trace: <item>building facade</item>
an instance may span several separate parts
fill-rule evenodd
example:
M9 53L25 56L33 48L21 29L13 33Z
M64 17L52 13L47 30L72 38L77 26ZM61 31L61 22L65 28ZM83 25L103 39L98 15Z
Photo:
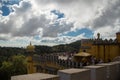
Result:
M53 74L57 74L57 71L61 69L72 68L80 68L84 65L80 63L82 62L79 62L67 59L68 60L65 60L59 59L59 55L57 54L47 54L41 55L43 54L39 55L33 55L35 52L35 47L30 43L27 47L26 49L27 61L28 62L27 67L28 74L38 72L48 73ZM86 52L91 54L93 56L98 60L101 60L105 62L109 62L113 60L115 57L120 56L120 32L116 33L116 39L114 40L111 39L109 40L106 39L104 40L100 38L100 34L98 32L97 37L96 39L82 39L81 41L81 45L80 52L86 51Z
M85 39L81 40L81 46L80 51L85 51L91 54L97 58L97 59L101 59L105 62L108 62L114 59L115 57L120 56L120 32L119 32L117 33L116 34L116 39L114 40L111 39L109 40L106 39L104 40L100 38L100 33L97 34L97 39Z
M35 63L33 61L33 55L35 52L35 48L31 43L30 41L30 43L27 47L25 53L25 54L27 57L27 73L30 74L36 72L36 67L34 65Z

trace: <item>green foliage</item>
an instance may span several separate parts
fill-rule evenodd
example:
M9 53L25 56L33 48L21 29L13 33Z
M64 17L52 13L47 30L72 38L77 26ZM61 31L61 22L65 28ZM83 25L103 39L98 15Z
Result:
M69 44L65 44L57 45L52 47L46 46L35 46L35 48L36 54L40 54L49 53L64 52L77 52L81 49L80 48L81 43L80 45L81 41L80 40Z
M80 45L81 41L80 40L69 44L63 44L50 47L51 46L45 46L39 45L41 46L36 45L35 48L36 54L40 55L39 54L49 53L64 52L78 52L80 48L81 43ZM2 56L2 58L0 58L0 61L0 62L8 60L11 56L21 54L25 55L25 49L21 48L11 47L0 47L0 57Z
M41 54L48 53L52 53L52 47L46 46L35 46L35 50L37 54Z
M1 57L3 61L7 61L11 56L20 54L24 54L25 49L21 48L11 47L0 47L0 59ZM1 58L0 60L1 62Z
M21 55L17 55L16 57L16 55L12 57L12 61L13 65L12 63L13 69L12 68L13 75L16 75L23 74L27 73L27 67L26 69L27 63L25 60L25 56Z
M26 74L27 72L26 65L25 56L21 55L16 55L12 57L11 56L11 61L4 61L2 62L2 66L0 68L0 76L1 80L10 80L10 77L14 75Z
M9 47L0 47L0 80L10 80L10 77L14 75L25 74L27 73L26 65L25 56L22 55L25 55L25 49L21 48L19 48L11 47L13 48ZM37 53L38 55L41 54L48 53L49 55L49 53L64 52L78 52L80 48L80 41L78 41L68 44L63 44L51 47L47 46L35 46L36 55Z
M10 78L12 74L11 71L12 73L12 64L13 63L4 61L2 64L2 66L0 68L0 76L1 80L10 80Z

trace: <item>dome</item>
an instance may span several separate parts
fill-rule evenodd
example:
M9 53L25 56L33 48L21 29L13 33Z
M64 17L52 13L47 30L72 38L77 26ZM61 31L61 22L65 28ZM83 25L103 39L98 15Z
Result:
M27 47L27 49L26 47L27 52L34 52L35 47L31 44L31 41L30 43Z

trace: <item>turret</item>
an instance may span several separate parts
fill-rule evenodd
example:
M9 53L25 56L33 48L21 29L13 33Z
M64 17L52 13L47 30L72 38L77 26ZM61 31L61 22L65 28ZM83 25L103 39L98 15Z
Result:
M117 42L120 43L120 32L117 32L116 35Z
M97 39L100 39L100 33L97 33Z
M27 73L30 74L35 72L33 62L33 57L32 57L35 51L35 47L31 44L31 41L30 43L27 47L26 49L27 59Z
M34 52L35 51L35 47L31 44L31 41L30 44L27 46L26 51L29 52Z

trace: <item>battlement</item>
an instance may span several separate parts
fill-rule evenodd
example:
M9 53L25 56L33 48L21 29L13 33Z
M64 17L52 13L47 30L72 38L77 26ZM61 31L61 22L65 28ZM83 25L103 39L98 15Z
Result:
M109 62L109 60L113 60L115 57L120 56L120 32L116 33L116 39L103 39L100 37L100 33L98 33L96 38L94 39L82 39L81 42L81 46L80 51L84 51L84 50L89 53L96 57L97 59L101 59L105 62Z
M119 44L120 42L120 32L117 32L116 34L116 38Z
M118 44L118 43L117 39L113 39L115 40L111 39L107 40L109 39L102 40L104 39L95 39L93 42L94 45L114 45Z

